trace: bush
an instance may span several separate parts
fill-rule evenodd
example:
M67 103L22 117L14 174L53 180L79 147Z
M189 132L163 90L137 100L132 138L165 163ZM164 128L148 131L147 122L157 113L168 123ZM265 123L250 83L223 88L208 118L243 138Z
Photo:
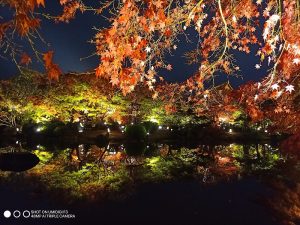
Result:
M136 143L128 142L130 143L125 143L125 151L127 155L132 156L138 156L143 155L146 150L146 144L143 142L134 142Z
M45 130L43 132L44 134L49 135L53 135L65 125L63 122L59 121L52 121L44 124L45 126Z
M153 133L157 131L158 129L158 124L150 121L146 121L141 124L145 127L146 131L146 132Z
M103 148L103 147L107 147L108 143L109 145L109 140L107 136L102 135L98 135L100 136L97 136L96 142L98 147Z
M22 133L26 135L26 136L30 135L34 133L34 131L36 124L32 123L27 123L29 124L24 124L22 128Z
M77 134L78 132L78 123L72 123L70 122L68 123L64 126L57 130L57 134L64 135Z
M63 122L55 120L55 121L46 122L42 123L31 123L23 125L22 129L22 133L26 135L26 136L30 136L39 134L52 136L53 135L57 135L58 131L64 128L65 124ZM39 131L36 130L40 129L39 130Z
M130 125L126 127L125 134L128 139L139 141L139 140L143 140L145 139L147 135L147 131L146 131L145 127L139 124L135 125Z

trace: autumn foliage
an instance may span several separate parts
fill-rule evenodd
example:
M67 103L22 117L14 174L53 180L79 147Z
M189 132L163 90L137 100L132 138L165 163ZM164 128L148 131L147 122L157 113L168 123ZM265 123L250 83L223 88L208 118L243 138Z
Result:
M298 97L300 62L300 28L299 1L251 0L226 1L216 0L143 0L139 1L131 0L125 0L107 1L100 3L98 7L92 7L79 0L59 0L62 10L60 14L54 11L52 15L43 13L43 8L47 7L47 0L1 0L1 6L11 11L12 18L1 18L0 25L0 49L5 49L19 66L28 66L35 59L14 45L15 33L32 43L32 36L37 35L43 18L50 19L58 23L65 22L75 19L77 12L93 11L97 15L108 15L109 26L97 29L97 33L91 41L95 46L95 52L100 62L94 72L96 77L107 79L112 85L120 89L124 95L128 95L141 85L148 88L152 93L153 100L159 98L169 103L165 105L165 110L170 113L175 113L178 109L190 107L197 115L209 115L213 117L239 109L243 110L251 119L253 123L259 122L267 118L282 124L289 130L295 131L297 126L293 125L291 121L298 121ZM259 70L264 64L268 64L269 69L264 79L259 82L246 84L232 92L220 92L213 84L208 89L205 84L212 83L217 74L240 75L240 69L234 58L235 52L242 52L247 54L254 51L257 57L255 68ZM161 70L172 71L173 66L166 61L166 54L176 52L179 36L191 34L191 30L195 30L198 41L197 47L185 54L188 63L198 65L198 69L187 81L177 84L166 84L160 74ZM62 72L57 64L53 62L53 49L46 52L39 52L33 48L37 59L43 60L48 79L58 80ZM279 128L274 121L274 131Z
M61 71L57 64L53 63L53 51L49 51L43 55L43 58L47 74L50 79L58 80L58 79L62 72Z

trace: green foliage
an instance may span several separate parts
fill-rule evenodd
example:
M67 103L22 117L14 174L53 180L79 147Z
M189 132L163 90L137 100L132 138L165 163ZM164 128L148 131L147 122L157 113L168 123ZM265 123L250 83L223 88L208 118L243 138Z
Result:
M102 167L100 167L96 164L92 163L87 163L79 170L70 170L66 168L59 167L47 174L42 174L41 181L45 184L47 188L50 192L54 192L61 191L65 198L71 201L78 199L90 199L94 196L100 193L105 194L124 192L129 191L124 189L131 181L128 173L125 167L121 167L116 171L106 170Z
M61 129L64 129L62 128L66 125L63 122L55 120L56 121L52 121L43 123L43 125L45 128L43 131L44 134L51 135L58 134Z
M53 153L47 151L39 150L34 150L33 152L39 159L41 164L45 164L46 163L50 160L52 159L53 155Z
M142 175L143 179L156 182L159 181L171 180L176 178L177 179L181 177L192 177L195 173L195 167L197 160L193 152L189 149L183 148L173 156L171 156L164 158L160 156L152 157L146 159L145 167Z
M147 132L144 126L140 124L136 124L132 125L128 125L125 130L125 134L127 138L133 140L140 141L145 139L147 135Z
M241 111L238 110L234 112L232 116L234 120L234 124L237 126L244 128L248 128L249 124L251 120L246 114Z
M122 121L122 117L126 116L128 101L118 93L113 90L111 86L107 81L98 79L92 76L88 77L84 76L65 75L61 77L61 82L50 84L44 76L31 71L27 71L13 79L8 81L4 81L0 83L0 98L4 100L0 102L0 111L13 112L19 123L23 124L28 123L41 123L48 122L55 119L64 122L78 121L79 118L88 118L95 123L98 121L114 121L112 122Z
M109 173L104 176L103 177L103 181L102 181L105 187L110 191L116 192L125 191L129 191L124 189L128 184L132 182L132 178L131 180L128 170L125 168L127 167L121 166L117 171Z
M141 164L133 167L123 163L121 158L105 165L104 161L99 163L98 158L80 161L70 157L71 149L53 153L40 149L33 152L40 159L40 163L35 167L15 177L7 175L9 173L0 172L1 179L9 182L15 178L23 183L33 184L36 186L43 187L47 194L51 193L61 198L73 201L79 199L93 199L105 196L113 197L130 193L136 184L148 182L163 182L177 179L194 178L203 178L203 173L199 174L198 167L200 165L204 168L211 166L221 173L235 164L236 168L239 173L247 173L247 174L270 171L276 171L280 162L284 161L279 152L268 150L267 145L258 147L254 146L231 145L218 153L224 158L229 158L229 164L224 164L217 160L219 157L213 157L201 156L202 151L198 149L191 149L183 148L176 150L171 150L169 154L163 153L160 155L150 157L134 156L130 158L142 159ZM110 154L106 160L113 158ZM299 177L297 173L299 171L294 171L295 175Z
M153 133L157 131L158 129L158 124L154 122L148 121L146 121L141 124L145 127L146 131L146 132L151 133Z
M281 160L283 160L282 156L280 155L278 151L275 152L269 148L270 146L266 144L266 145L249 146L243 145L233 145L231 148L231 154L235 159L241 163L242 163L242 168L247 171L251 170L252 172L258 170L270 170L276 167Z
M14 114L20 124L31 123L43 123L55 120L59 120L64 123L71 122L76 122L82 119L88 119L89 122L96 123L100 121L109 123L118 122L129 122L131 111L130 103L133 99L137 99L139 107L136 117L140 121L148 121L159 124L178 125L183 125L191 123L203 123L202 119L189 112L189 106L183 105L177 113L168 114L165 109L166 102L159 99L155 100L151 98L151 94L148 89L141 88L130 96L124 96L111 86L111 85L106 79L97 79L91 75L83 75L65 74L60 77L60 82L52 83L40 74L30 71L25 71L23 74L9 81L0 82L0 98L4 100L0 105L0 111L10 112ZM152 128L147 127L151 133Z
M127 142L129 143L125 143L125 151L127 155L132 156L139 156L144 154L146 150L146 144L143 142Z

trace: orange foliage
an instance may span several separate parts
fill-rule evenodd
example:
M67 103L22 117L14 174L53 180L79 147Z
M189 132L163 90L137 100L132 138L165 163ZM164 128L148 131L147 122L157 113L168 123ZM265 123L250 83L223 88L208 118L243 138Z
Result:
M28 66L28 64L32 62L32 60L28 54L24 53L23 53L21 57L20 63L21 65L25 65Z
M298 133L294 135L285 140L281 143L280 148L283 152L288 154L292 154L300 158L300 133Z
M80 1L72 0L61 0L60 3L64 7L63 10L63 14L56 18L56 22L64 22L68 23L70 20L74 18L77 11L78 10L80 10L82 12L86 11L85 10L84 6Z
M45 64L45 66L47 73L49 79L58 80L60 75L63 73L61 71L57 64L53 63L53 51L49 51L43 55L43 59Z

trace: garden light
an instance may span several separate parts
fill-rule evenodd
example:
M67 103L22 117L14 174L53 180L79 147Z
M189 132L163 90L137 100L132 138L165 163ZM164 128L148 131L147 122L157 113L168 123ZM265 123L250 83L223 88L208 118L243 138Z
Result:
M40 132L43 131L44 128L42 127L37 127L36 130L36 132Z

